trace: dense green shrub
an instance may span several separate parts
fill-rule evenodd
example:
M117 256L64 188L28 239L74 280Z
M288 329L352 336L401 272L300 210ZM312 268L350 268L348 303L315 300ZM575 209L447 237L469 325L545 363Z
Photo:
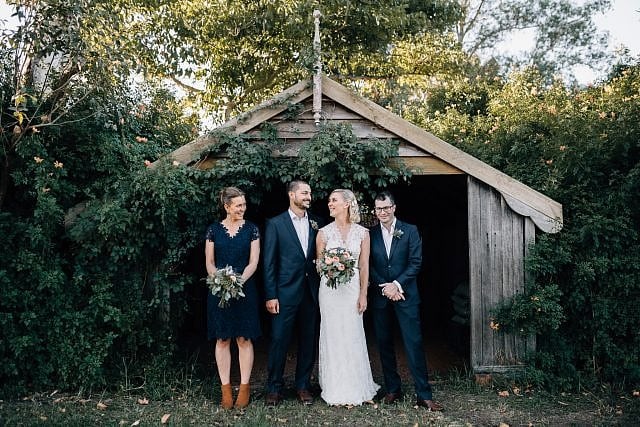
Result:
M470 115L452 106L444 115L432 115L429 125L443 138L562 203L564 215L564 227L559 234L540 235L528 261L528 268L534 278L524 295L517 296L498 308L495 321L508 330L538 333L538 351L533 357L532 371L541 382L552 387L575 387L594 381L607 381L624 384L640 382L640 311L636 308L640 297L640 121L640 66L617 67L611 78L592 88L566 88L560 80L547 87L539 75L530 70L512 76L504 86L492 93L487 115Z
M170 174L149 174L144 162L187 142L195 135L194 119L182 117L179 106L163 88L146 87L136 91L128 87L133 95L118 95L114 90L104 97L97 96L68 113L83 118L60 126L49 126L22 139L12 159L11 185L0 216L0 245L4 248L0 261L0 361L0 380L6 393L54 385L58 387L87 387L104 384L109 374L122 360L135 358L137 353L162 351L170 344L161 322L154 324L150 322L166 295L161 289L180 288L185 278L168 273L177 256L175 252L157 250L166 247L189 249L183 244L185 231L172 226L181 211L194 209L174 201L195 201L192 181ZM153 176L176 181L182 180L181 184L152 181Z

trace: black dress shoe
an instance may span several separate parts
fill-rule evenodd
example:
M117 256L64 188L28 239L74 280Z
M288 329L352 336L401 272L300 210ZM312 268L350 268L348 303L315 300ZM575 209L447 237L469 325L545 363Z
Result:
M265 401L266 405L271 406L277 406L280 402L282 399L282 395L276 392L271 392L266 395Z
M428 400L418 399L416 402L416 406L427 408L429 411L438 412L443 411L443 406L439 403L432 400Z
M384 396L383 401L386 404L391 404L395 403L399 400L402 399L403 396L401 392L396 392L398 393L388 393Z
M309 405L313 404L313 397L311 393L307 390L298 390L297 393L298 399L301 403L305 405Z

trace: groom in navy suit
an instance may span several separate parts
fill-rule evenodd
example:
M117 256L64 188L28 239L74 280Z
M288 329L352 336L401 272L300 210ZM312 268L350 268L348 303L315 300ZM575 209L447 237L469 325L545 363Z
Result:
M370 281L372 300L372 315L383 372L386 390L384 403L393 403L402 397L401 379L398 373L394 345L393 316L397 319L411 373L413 377L417 398L416 405L435 411L442 411L442 406L432 400L432 390L428 380L428 373L421 332L419 307L420 301L417 278L422 262L422 242L416 226L398 220L395 216L395 200L391 193L385 191L375 196L375 212L380 224L370 229Z
M309 215L307 211L311 202L311 187L304 181L293 181L288 185L289 209L283 213L267 221L265 230L263 255L266 308L271 315L272 324L268 363L268 371L266 405L276 405L281 401L284 385L283 376L288 348L295 328L298 332L298 346L295 381L298 400L305 405L311 404L313 400L310 390L310 379L314 364L317 340L316 332L319 314L318 301L319 277L315 267L315 241L318 229L321 225L319 218Z

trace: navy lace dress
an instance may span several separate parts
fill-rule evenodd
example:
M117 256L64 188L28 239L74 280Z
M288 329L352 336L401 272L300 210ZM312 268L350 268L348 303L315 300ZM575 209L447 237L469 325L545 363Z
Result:
M258 306L258 295L253 275L249 280L244 283L245 298L231 299L226 307L222 308L218 307L219 298L208 292L207 305L207 322L208 336L210 340L242 337L253 340L261 335ZM249 261L251 243L259 237L259 231L256 225L246 220L235 236L231 237L225 227L219 222L214 223L207 229L206 240L214 242L214 253L216 268L222 268L228 265L232 266L234 271L242 273Z

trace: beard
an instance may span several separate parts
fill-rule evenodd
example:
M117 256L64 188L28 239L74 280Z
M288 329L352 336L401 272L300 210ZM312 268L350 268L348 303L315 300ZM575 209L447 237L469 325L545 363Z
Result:
M300 199L294 198L293 202L295 206L301 209L305 210L309 208L311 200Z

